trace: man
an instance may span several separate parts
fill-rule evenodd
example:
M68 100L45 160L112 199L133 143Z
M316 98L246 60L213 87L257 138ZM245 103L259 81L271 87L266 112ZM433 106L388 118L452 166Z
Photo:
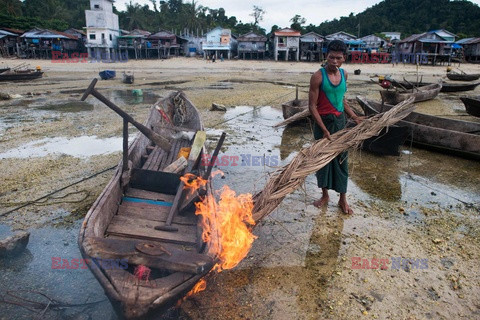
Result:
M345 114L352 118L356 123L360 123L362 119L353 112L344 97L347 90L346 82L348 77L347 72L340 68L346 57L347 48L343 41L337 40L333 40L328 45L326 58L327 62L326 66L315 72L311 78L309 93L309 108L314 120L314 135L315 139L326 138L330 140L332 134L344 128L346 121ZM328 190L332 189L341 194L338 205L345 214L353 214L353 210L349 206L347 202L346 195L348 176L348 154L345 152L338 156L323 168L316 173L318 187L322 189L322 197L313 203L315 207L321 207L327 204L329 200Z

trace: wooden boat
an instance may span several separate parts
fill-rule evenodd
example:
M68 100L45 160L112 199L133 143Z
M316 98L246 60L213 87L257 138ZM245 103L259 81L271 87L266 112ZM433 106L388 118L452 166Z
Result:
M477 80L480 78L480 74L466 74L451 72L447 72L447 78L453 81L472 81Z
M284 120L285 120L291 117L296 114L301 112L307 109L308 107L308 100L306 99L296 99L289 101L286 103L282 104L282 112Z
M42 77L43 76L43 72L39 70L7 70L1 73L0 74L0 81L25 81L37 79Z
M469 158L480 159L480 123L456 120L444 118L413 112L403 120L398 123L399 126L405 126L411 129L411 139L416 145ZM388 110L394 106L374 102L367 100L363 97L356 97L366 115L374 115Z
M102 80L108 80L114 78L116 75L116 71L112 70L106 70L99 72L99 76L100 76Z
M475 89L480 83L480 82L474 83L456 83L442 82L442 87L440 91L441 92L457 92L470 91ZM392 85L398 88L411 89L415 87L421 87L429 85L432 85L429 83L418 83L420 84L415 83L400 81L398 82L392 82Z
M384 90L380 91L381 97L385 103L394 105L399 103L413 96L415 98L414 102L418 102L433 99L437 96L440 91L442 87L441 83L434 84L425 86L417 88L418 89L413 89L413 92L399 92L395 90Z
M156 146L144 135L138 134L128 149L128 161L123 161L118 166L112 178L86 215L80 231L78 242L83 257L92 261L89 265L90 269L104 289L113 306L121 318L134 319L142 319L151 314L164 311L190 291L197 282L210 271L216 261L209 251L209 245L203 242L201 236L203 230L193 208L184 209L179 205L177 191L183 189L179 179L183 173L166 172L166 167L174 162L181 148L193 146L189 139L180 138L173 140L170 150L166 151ZM185 133L198 133L203 127L197 110L184 94L175 92L160 100L152 108L144 126L165 137L178 136L179 129ZM180 214L175 215L171 221L171 226L178 229L177 233L155 229L160 225L168 225L168 214L173 206L181 209ZM136 268L139 264L151 269L149 281L139 280L134 276ZM203 174L204 168L201 161L195 161L194 169L197 175ZM113 259L116 265L104 263L105 259ZM124 136L128 137L128 126L124 127ZM212 192L207 184L207 194ZM128 162L128 170L122 163ZM127 155L124 148L124 160Z
M476 117L480 117L480 96L476 96L478 97L462 97L460 98L464 104L466 109L466 112L471 115Z
M362 149L380 155L388 155L399 156L399 148L405 141L409 133L408 128L396 126L390 126L392 127L383 129L379 135L365 140L362 145ZM286 120L294 115L304 111L308 109L308 100L304 99L302 100L292 100L282 105L283 117ZM291 124L297 123L311 117L309 116L301 119ZM346 126L351 127L355 126L355 124L349 122ZM286 140L284 144L287 144Z
M124 72L123 75L123 77L122 82L126 84L133 84L134 82L134 76L133 74L129 74Z

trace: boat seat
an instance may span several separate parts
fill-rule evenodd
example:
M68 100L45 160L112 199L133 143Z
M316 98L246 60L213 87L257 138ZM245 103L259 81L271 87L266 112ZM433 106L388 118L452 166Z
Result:
M212 258L204 254L200 254L194 251L190 251L180 250L171 245L157 242L133 239L113 239L97 237L85 238L84 248L86 253L92 258L107 259L124 259L128 260L128 264L143 265L152 268L180 272L186 272L192 274L199 274L211 268L213 264Z

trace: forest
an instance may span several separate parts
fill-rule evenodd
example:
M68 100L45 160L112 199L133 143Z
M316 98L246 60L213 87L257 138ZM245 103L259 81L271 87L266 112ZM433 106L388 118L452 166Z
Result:
M149 4L141 5L133 0L126 4L126 10L118 11L114 6L114 11L119 17L120 28L124 30L140 29L155 32L161 29L174 31L178 34L188 32L200 34L217 26L231 29L233 33L238 35L253 31L263 34L270 33L282 27L291 27L304 33L313 31L323 35L343 31L360 37L385 31L402 32L402 38L417 33L438 29L445 29L457 34L458 38L480 36L480 7L472 2L464 0L385 0L355 15L354 14L329 21L322 22L318 25L310 24L305 26L306 20L300 15L296 14L282 26L275 25L269 30L262 29L261 24L265 15L275 13L269 12L258 6L253 6L251 13L251 21L240 21L234 16L228 16L224 8L210 8L202 5L200 1L166 0L150 0ZM0 0L0 26L26 30L36 27L58 30L62 31L69 28L82 29L85 25L85 11L90 5L88 0Z

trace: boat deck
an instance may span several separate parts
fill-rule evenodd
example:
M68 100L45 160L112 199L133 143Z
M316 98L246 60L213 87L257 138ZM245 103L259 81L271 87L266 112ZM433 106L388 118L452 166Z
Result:
M211 258L198 253L198 247L202 245L199 241L200 230L197 225L197 217L192 213L185 215L175 214L171 226L178 228L176 232L157 230L153 227L165 224L176 195L158 191L164 189L172 193L177 191L180 174L166 173L161 170L176 160L180 149L192 145L188 140L179 139L173 143L169 153L158 147L147 146L147 156L143 156L142 167L133 170L133 177L122 198L117 212L109 224L103 239L97 239L97 245L108 247L121 244L122 247L134 247L133 252L138 251L134 248L140 244L149 244L153 247L159 248L154 259L142 259L142 264L152 267L158 265L160 260L172 260L172 253L177 258L167 264L170 270L188 271L195 274L212 262ZM132 257L131 252L127 254L130 263ZM137 252L136 256L142 256Z

